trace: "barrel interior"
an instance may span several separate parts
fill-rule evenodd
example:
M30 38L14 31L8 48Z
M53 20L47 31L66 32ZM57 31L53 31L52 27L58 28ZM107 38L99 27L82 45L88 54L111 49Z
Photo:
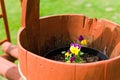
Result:
M28 43L29 38L26 36L31 34L25 32L29 30L25 28L21 33L20 36L20 42L23 47L27 50L34 53L35 54L42 56L43 56L49 51L53 49L65 46L70 46L68 45L72 42L76 42L79 36L79 35L83 35L88 41L88 46L99 50L103 52L111 58L118 56L120 53L120 49L119 51L120 45L120 29L119 25L118 25L107 20L101 19L89 18L83 15L57 15L59 16L54 16L42 18L40 18L39 35L36 35L37 38L38 36L38 40L34 40L34 41L38 41L38 44L36 45L34 45L34 42ZM37 51L33 51L35 50L30 48L31 45L36 46L37 46ZM34 33L38 31L37 30L33 30ZM31 39L33 39L35 38L31 35Z

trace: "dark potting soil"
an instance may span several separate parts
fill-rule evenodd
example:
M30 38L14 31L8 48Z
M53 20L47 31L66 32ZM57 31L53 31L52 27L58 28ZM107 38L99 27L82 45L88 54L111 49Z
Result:
M87 54L89 53L85 53L80 57L83 59L83 63L89 63L98 61L102 61L101 60L98 56ZM58 61L65 62L65 56L62 54L56 54L58 55L51 56L50 59Z
M87 47L82 47L81 50L84 54L81 56L82 60L83 60L82 63L89 63L103 60L107 60L109 58L105 55L103 55L105 54L97 50ZM52 50L45 55L46 58L58 61L65 62L65 55L60 52L65 51L66 51L70 48L68 47L62 47L64 48L60 48Z

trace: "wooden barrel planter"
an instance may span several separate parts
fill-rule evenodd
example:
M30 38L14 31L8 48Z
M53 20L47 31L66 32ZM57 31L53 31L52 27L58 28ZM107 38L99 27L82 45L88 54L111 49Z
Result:
M18 42L19 62L19 67L21 72L27 80L120 80L120 51L120 26L114 23L104 19L94 19L87 17L83 15L73 14L50 16L42 18L39 19L39 7L35 5L39 5L39 0L23 0L22 7L23 8L22 13L22 26L18 34ZM98 50L106 52L105 54L109 56L109 59L107 60L90 63L85 63L80 64L76 63L68 63L60 62L48 59L43 57L46 53L53 49L69 45L71 41L73 41L81 34L87 37L89 37L90 41L90 42L89 46Z

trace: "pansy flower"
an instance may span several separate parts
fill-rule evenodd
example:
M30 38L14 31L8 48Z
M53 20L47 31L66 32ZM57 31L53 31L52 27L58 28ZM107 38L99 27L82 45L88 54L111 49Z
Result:
M75 59L75 57L71 57L70 60L71 64Z
M79 51L80 51L81 47L80 45L75 43L76 44L71 44L70 46L70 50L72 54L78 55Z
M87 40L85 39L81 41L80 44L84 46L88 45L87 44Z
M65 55L67 57L71 56L70 55L70 53L66 52Z
M87 40L82 37L84 36L80 35L78 39L79 40L81 45L84 46L88 45L87 44Z
M83 36L81 34L78 39L80 41L84 40Z
M63 52L65 56L65 61L68 63L75 63L73 62L77 63L82 61L81 55L82 56L84 54L81 50L82 46L86 46L87 44L87 40L82 37L84 36L79 36L78 41L79 39L79 44L77 43L72 43L71 42L70 47L67 52Z

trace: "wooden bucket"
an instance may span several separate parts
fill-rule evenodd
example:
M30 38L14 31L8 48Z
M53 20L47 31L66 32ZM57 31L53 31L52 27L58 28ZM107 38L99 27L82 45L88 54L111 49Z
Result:
M104 19L95 19L89 18L83 15L74 14L60 15L52 16L41 18L39 20L39 0L23 0L22 7L22 26L18 34L18 40L17 38L18 44L19 60L20 70L27 80L120 80L120 68L119 70L120 64L120 55L119 57L120 51L120 29L119 25ZM64 46L69 45L70 42L76 40L79 35L83 35L90 39L90 43L89 46L99 50L101 51L105 51L108 56L111 59L92 63L79 64L77 63L71 64L50 60L43 57L47 52L55 48L61 47Z

